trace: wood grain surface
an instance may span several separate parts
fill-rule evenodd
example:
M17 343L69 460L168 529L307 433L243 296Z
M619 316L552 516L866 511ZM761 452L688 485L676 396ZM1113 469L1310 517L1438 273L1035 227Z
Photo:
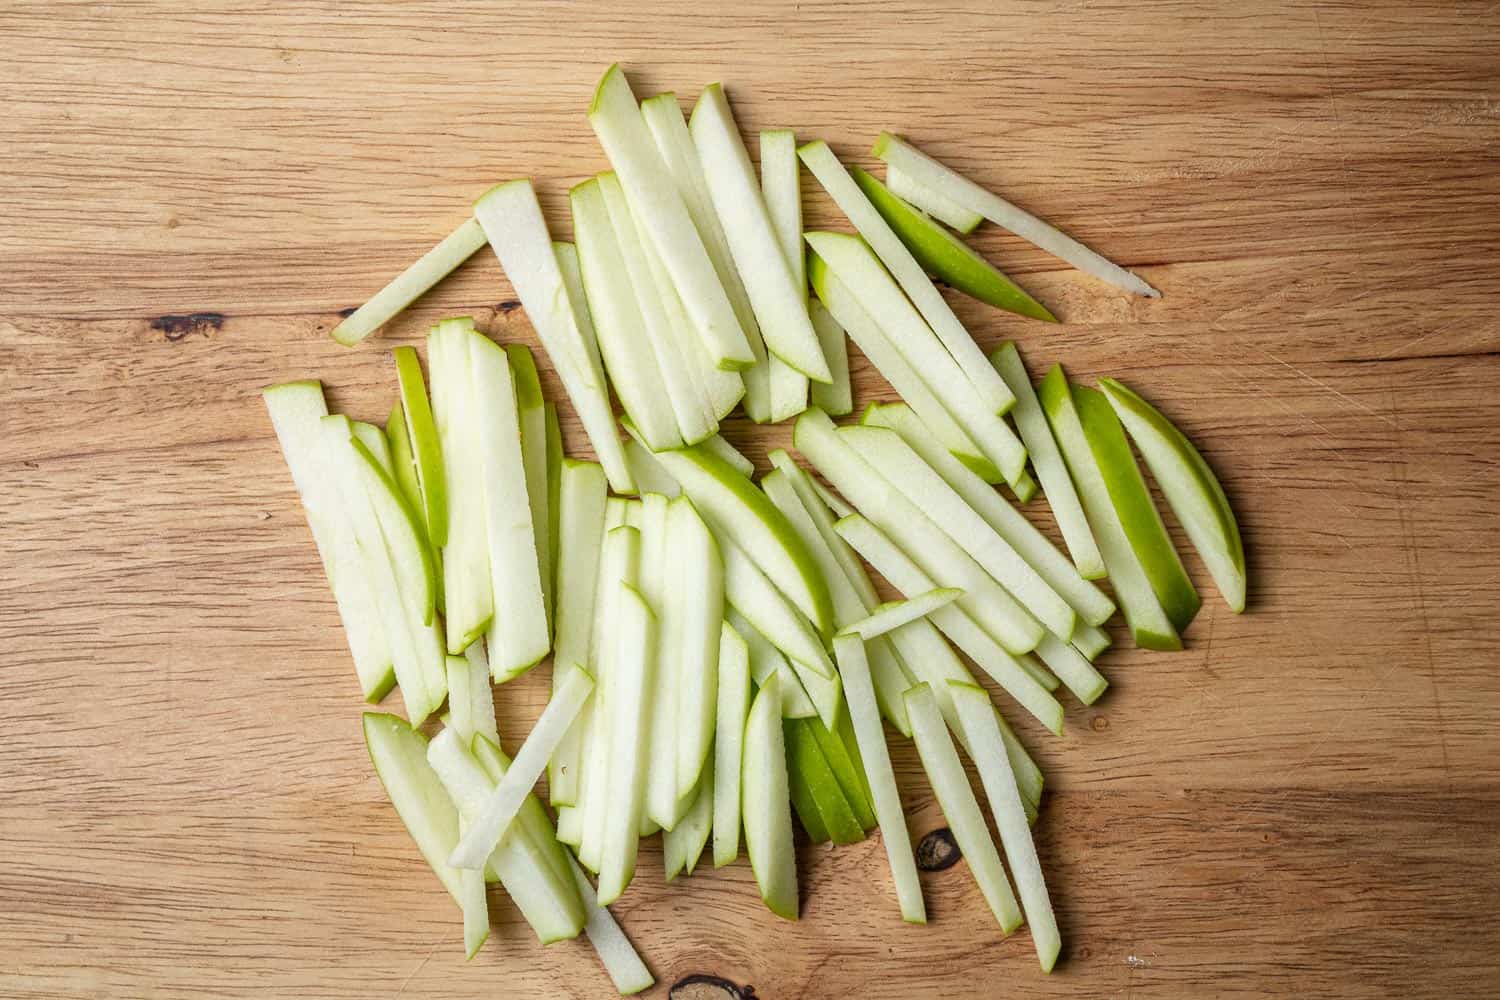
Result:
M1157 401L1203 445L1237 507L1251 558L1250 612L1236 618L1211 596L1179 655L1114 649L1101 660L1114 688L1055 740L1012 713L1047 773L1039 842L1066 941L1058 972L1040 976L1026 931L1003 940L962 863L923 876L932 923L900 924L880 843L802 849L803 920L787 924L761 907L747 863L662 885L657 841L616 911L657 975L657 998L687 976L714 975L759 998L1494 996L1500 964L1494 888L1500 873L1500 324L1500 5L1423 2L1216 5L1184 2L587 4L107 4L6 0L0 17L0 706L0 997L603 997L612 992L585 943L539 948L511 904L495 893L496 934L473 963L463 962L459 914L418 857L372 774L359 734L360 700L338 620L258 392L274 381L321 376L336 407L381 420L396 396L390 346L416 342L436 316L470 312L498 339L534 341L508 283L486 250L377 339L348 351L327 338L337 319L458 223L491 182L531 174L561 236L567 187L606 165L583 114L603 66L622 60L641 94L725 81L743 128L790 127L863 164L876 131L892 127L1147 277L1166 297L1131 301L988 226L973 241L1065 319L1047 327L954 299L982 345L1017 338L1034 369L1061 360L1080 378L1119 374ZM544 701L545 668L497 692L502 730L513 747ZM943 825L910 746L897 740L896 766L915 837ZM736 421L725 432L757 460L791 433ZM809 225L843 223L806 175ZM858 399L890 398L889 386L856 358ZM701 980L670 992L681 997L733 995ZM569 450L587 449L568 412Z

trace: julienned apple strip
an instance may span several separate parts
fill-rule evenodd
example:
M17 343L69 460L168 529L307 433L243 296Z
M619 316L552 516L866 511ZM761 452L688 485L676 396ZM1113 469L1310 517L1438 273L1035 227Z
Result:
M785 655L753 625L730 606L726 611L726 620L747 643L750 674L757 687L763 687L770 676L777 673L781 676L782 714L784 718L805 718L815 716L818 712Z
M332 332L333 339L346 346L353 346L386 323L482 247L486 241L484 231L477 221L470 218L337 325Z
M831 678L834 670L817 632L738 545L720 533L718 537L725 570L725 600L780 650L811 673Z
M573 304L562 275L544 217L529 179L498 184L476 202L474 212L555 368L602 465L616 491L629 492L631 488L596 344L585 341Z
M745 728L742 780L743 816L747 849L763 901L777 915L794 921L798 916L798 894L795 851L792 832L785 744L781 722L779 678L773 675L755 696Z
M886 185L894 194L962 234L972 233L984 221L983 216L960 205L952 200L913 180L905 172L887 164L886 175Z
M445 546L447 539L447 510L445 477L441 450L416 349L403 345L394 350L405 427L411 453L414 458L425 523L425 534L435 550Z
M826 143L816 140L799 148L800 157L886 267L924 320L924 324L951 356L955 368L963 372L962 384L971 388L991 415L1003 414L1014 401L1009 390L987 362L984 355L915 258L862 191ZM943 384L947 392L958 392L959 384Z
M599 905L594 889L576 860L568 856L569 867L587 915L585 930L615 988L622 995L632 995L651 987L656 982L636 950L607 909Z
M391 455L392 473L406 501L419 510L423 502L410 438L406 425L402 404L398 401L393 406L388 416L385 428L387 448Z
M428 744L425 738L404 720L392 714L367 712L363 717L363 735L375 772L413 841L440 881L461 907L463 890L459 873L447 865L446 858L458 840L458 812L427 759Z
M648 235L664 262L692 320L711 346L719 367L742 369L754 364L754 355L679 191L660 154L624 74L618 64L610 67L599 83L588 112L589 121L625 189L634 211L649 230Z
M832 415L845 415L852 411L853 405L845 331L820 301L810 300L809 314L831 373L831 381L827 383L813 383L810 388L810 402Z
M793 284L806 295L805 256L802 241L802 212L800 186L800 164L796 154L796 140L792 130L773 130L760 133L760 156L761 188L772 227L792 274ZM773 355L770 362L771 420L780 422L791 418L807 407L809 384L808 377ZM821 350L822 336L814 325Z
M644 601L656 616L657 636L650 700L651 708L645 767L645 788L639 834L646 837L657 828L672 830L690 802L683 793L691 791L693 785L679 786L677 772L680 672L683 666L679 622L682 606L675 593L669 593L669 575L679 567L668 551L668 499L661 494L645 493L632 513L639 512L639 521L627 516L627 523L639 528L641 543L641 563L637 587Z
M595 463L564 459L559 488L560 539L557 570L556 628L553 661L553 689L554 693L574 668L591 669L590 646L608 484L600 466ZM576 805L582 734L588 715L581 714L554 753L549 764L549 794L553 806Z
M974 183L891 133L882 132L874 147L873 154L921 185L984 217L1085 272L1132 293L1149 297L1160 297L1160 293L1139 277L1112 262L1043 221Z
M916 619L930 616L948 606L964 593L960 588L930 588L909 598L882 603L866 617L842 629L835 637L856 636L866 641L874 640Z
M677 635L672 640L679 650L676 725L680 727L677 745L677 785L680 791L690 789L711 757L717 696L718 659L724 604L724 571L718 545L692 503L683 496L672 501L668 507L666 558L671 576L666 600L676 611L670 616Z
M717 779L714 786L712 825L714 867L719 868L734 861L738 855L741 823L741 776L744 729L750 705L749 649L745 638L726 621L721 624L718 660L713 760Z
M472 743L474 735L482 735L496 743L499 739L488 667L478 644L474 644L461 656L446 656L449 709L449 720L446 724L455 730L466 743Z
M854 738L850 734L850 742L846 745L842 725L836 723L834 728L830 728L819 720L809 719L803 723L813 737L836 780L840 793L848 804L860 828L862 840L864 832L874 828L878 822L871 803L868 783ZM839 717L840 723L845 718L842 712Z
M551 514L549 508L548 458L546 401L542 394L540 380L532 353L525 345L512 343L505 346L516 394L525 484L530 508L535 548L549 636L552 630L553 554L550 549Z
M787 757L788 780L794 788L800 780L803 786L802 801L793 800L805 828L812 819L812 826L820 832L826 831L833 843L844 845L862 842L865 834L811 730L816 720L784 720L782 725ZM816 816L808 815L808 806Z
M712 824L715 774L711 758L702 770L698 781L691 789L686 797L687 804L679 821L671 830L664 830L662 835L665 877L670 883L681 872L692 873L707 843Z
M625 524L629 510L640 502L611 497L606 501L604 530L598 576L596 581L595 620L591 635L590 659L595 668L596 684L594 695L586 709L587 720L580 752L579 827L578 859L592 872L599 873L603 849L609 780L609 744L608 677L617 652L616 631L612 618L624 567L621 560L630 553L628 548L607 544L611 534Z

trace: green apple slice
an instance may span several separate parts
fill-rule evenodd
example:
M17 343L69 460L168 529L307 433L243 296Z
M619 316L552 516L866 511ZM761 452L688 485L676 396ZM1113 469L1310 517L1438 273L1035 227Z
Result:
M1059 449L1015 345L1007 341L991 357L992 362L1016 395L1017 403L1012 413L1075 566L1085 579L1097 579L1105 576L1105 567L1077 494Z
M1147 401L1115 379L1101 379L1101 388L1145 460L1168 503L1206 565L1214 581L1231 610L1239 614L1245 607L1246 571L1243 547L1237 523L1227 498L1214 473L1190 440Z
M571 881L567 855L556 835L556 829L537 795L531 794L526 797L517 816L517 828L535 847L557 892L565 899L571 895L568 888ZM501 749L498 742L478 733L469 745L470 752L484 770L492 784L502 782L513 761Z
M768 351L813 380L826 383L831 377L806 309L804 286L798 286L769 214L752 166L721 86L714 83L704 89L690 116L689 129L699 154L713 206L723 228L736 267L744 283Z
M683 664L680 619L683 608L676 587L668 588L668 572L680 565L669 550L668 499L660 494L643 494L640 509L641 565L638 590L656 615L658 638L652 684L650 726L645 772L646 784L640 836L649 836L648 827L672 830L680 818L679 804L684 789L691 789L694 785L679 786L677 760L680 711L678 700Z
M790 665L793 672L805 691L816 710L816 714L828 727L836 724L842 699L841 684L835 671L826 676L812 670L795 658L790 658Z
M715 869L731 863L738 857L741 822L741 776L744 730L750 703L749 647L745 638L727 621L721 624L718 660L713 764L717 778L714 787L712 824L713 836L713 861Z
M915 686L905 694L913 724L914 738L922 764L960 850L1003 932L1008 935L1022 923L1022 914L1006 876L992 838L946 728L931 686L924 683ZM993 720L993 711L983 708Z
M962 385L972 386L979 404L993 415L1003 414L1014 402L1008 389L986 361L984 355L910 251L824 141L814 141L799 148L801 158L891 274L927 327L945 349L953 368L963 373ZM958 392L959 383L940 382L943 391ZM875 315L883 318L882 310L871 308Z
M1059 702L961 608L949 605L932 613L931 622L1025 708L1055 734L1061 734L1064 712ZM904 593L931 592L932 579L887 536L861 515L855 514L838 521L837 530L892 586Z
M680 820L673 829L663 833L665 880L670 881L685 870L690 875L706 844L711 831L714 777L714 766L711 759L702 771L699 780L687 797L690 803L684 810Z
M596 685L594 697L585 709L586 719L580 751L579 806L583 813L578 856L580 861L594 873L599 871L603 847L609 783L609 731L610 715L605 704L610 670L618 648L614 638L619 631L613 622L613 608L621 583L639 579L639 539L628 545L622 537L611 543L611 535L626 522L631 507L639 502L610 497L606 502L604 532L596 584L595 621L591 634L590 661L595 669Z
M835 516L841 517L853 513L853 509L833 491L816 480L811 480L812 487L822 501Z
M480 463L470 460L457 460L443 464L448 512L448 543L442 548L447 652L459 654L488 629L494 613L485 508L484 479ZM456 456L474 456L478 450L479 425L470 372L469 337L474 336L472 320L456 319L439 322L428 335L428 355L434 417L443 453Z
M546 401L542 395L540 380L531 351L523 344L509 344L504 347L509 360L516 398L521 435L521 449L526 490L530 508L537 560L541 581L544 607L550 633L552 618L552 555L549 549L551 517L549 509L547 422L546 417Z
M656 457L642 441L633 436L626 443L625 447L628 463L640 494L656 493L671 498L681 494L681 488L677 483L666 471ZM635 427L632 422L628 427Z
M1023 515L1012 507L974 471L953 459L927 429L913 409L901 404L876 407L868 416L870 425L892 428L930 466L1060 595L1074 608L1080 620L1075 629L1075 636L1086 626L1102 624L1115 612L1115 604L1099 587L1085 579L1076 566Z
M742 775L743 815L746 846L763 901L777 915L794 921L798 915L798 893L795 852L791 822L786 751L781 723L779 678L774 674L756 695L746 723Z
M581 898L587 914L587 920L584 930L618 993L627 996L641 992L654 985L655 980L632 944L607 909L599 905L593 888L583 870L570 856L568 860L578 894Z
M1108 682L1081 652L1069 643L1059 640L1055 635L1045 636L1035 652L1051 672L1085 705L1093 704L1107 688Z
M1034 498L1039 489L1037 482L1028 472L1023 471L1022 475L1012 487L1012 491L1016 498L1018 503L1025 504Z
M832 415L838 416L850 413L853 408L846 337L845 331L820 301L809 301L809 314L831 374L831 382L812 384L810 388L810 402Z
M601 859L599 898L603 906L617 900L633 878L644 795L646 754L650 715L648 693L651 689L656 641L656 625L653 613L638 591L627 583L622 583L616 609L618 651L610 666L604 703L610 715L609 786L607 793L606 836Z
M608 69L598 85L587 116L641 221L647 226L647 234L663 260L693 323L710 345L720 368L741 369L753 365L755 358L697 228L646 123L623 71L617 64Z
M899 137L883 131L875 144L873 154L925 187L982 216L1085 272L1132 293L1149 297L1160 297L1160 293L1136 275L1122 268L1043 221L983 188L918 150Z
M1120 420L1102 392L1075 385L1072 391L1080 422L1121 524L1168 618L1179 632L1189 624L1201 606L1201 601L1189 579L1132 454Z
M840 790L862 832L872 829L878 824L871 807L868 788L862 772L862 766L855 763L857 749L853 756L837 732L838 724L832 729L818 719L803 720L804 728L812 735L837 782ZM839 717L840 722L846 717L842 712Z
M505 349L477 332L468 337L474 411L480 425L477 440L482 471L494 616L485 642L493 676L498 684L522 674L548 654L550 646L536 540L526 478L516 393Z
M1017 784L1004 750L1003 741L986 693L979 687L949 683L950 692L957 709L1017 887L1043 972L1052 972L1060 950L1060 936Z
M371 423L351 420L351 435L361 442L383 472L394 479L394 470L389 444L381 428ZM407 505L418 514L419 523L421 518L419 505ZM402 502L406 503L404 492L397 490Z
M766 423L769 419L768 357L748 294L733 261L728 242L713 206L699 156L675 94L666 92L641 102L642 114L682 198L689 215L702 239L711 264L723 287L750 348L755 362L742 373L745 387L744 406L746 414L755 422Z
M460 905L463 917L465 954L466 960L471 960L486 940L490 929L484 869L461 869L459 875L463 897ZM466 828L460 819L460 831Z
M946 284L985 303L1016 314L1055 323L1056 319L1047 309L955 235L935 222L926 214L895 195L875 177L857 166L851 172L855 182L925 271Z
M1085 657L1091 661L1095 659L1113 643L1109 634L1100 627L1089 625L1081 625L1075 632L1072 643Z
M702 442L702 447L723 460L747 478L754 476L755 468L753 462L741 453L736 448L720 435L716 434Z
M761 190L773 229L791 271L794 285L806 293L805 258L802 242L802 215L800 185L800 166L796 153L795 134L790 130L773 130L760 133ZM807 407L809 384L808 377L773 355L770 360L771 421L778 422L789 419ZM821 349L822 336L814 325Z
M1144 648L1160 650L1182 649L1180 637L1162 607L1121 523L1081 422L1065 371L1056 364L1037 386L1039 399L1068 467L1108 571L1110 581L1136 644Z
M984 221L983 216L960 205L949 198L913 180L909 175L895 167L887 165L886 184L892 193L964 235L971 233Z
M781 651L812 673L832 678L834 671L817 633L739 546L728 540L721 534L718 538L725 571L725 600Z
M670 503L667 521L667 563L675 569L666 602L677 608L671 618L679 633L675 641L679 651L676 723L681 727L678 740L677 783L679 789L691 788L711 754L717 693L717 661L724 607L724 570L718 547L706 524L686 497L680 497Z
M807 264L810 282L820 301L897 393L911 405L949 450L977 463L984 463L978 446L954 418L946 406L906 359L857 297L819 256L810 253ZM1003 478L995 469L995 479Z
M868 642L916 619L927 617L950 604L963 595L964 591L958 588L931 588L909 598L882 603L868 616L842 629L835 637L855 635Z
M345 346L354 346L385 324L480 249L486 242L484 231L477 221L470 218L337 325L332 332L333 339Z
M603 539L607 484L601 465L564 458L560 472L558 509L560 518L557 583L556 632L553 661L553 689L554 693L574 667L591 667L590 646L594 622L596 587ZM577 804L581 743L585 720L582 716L570 729L550 761L549 790L553 805Z
M835 844L851 844L863 841L865 834L810 728L818 722L814 719L783 720L783 736L786 748L788 774L800 780L805 787L806 797L817 812L819 821Z
M596 343L586 341L578 320L578 314L563 277L536 194L529 180L522 179L497 185L475 203L475 216L485 229L487 237L553 365L595 451L615 490L628 493L631 488Z
M1073 609L1001 535L992 528L952 487L895 432L881 427L861 426L844 428L839 432L888 482L935 523L1049 630L1064 639L1071 637L1078 618Z
M804 777L797 769L788 767L788 792L792 808L810 843L815 844L827 843L831 841L831 836L812 797L811 792Z
M402 406L398 401L392 408L388 417L385 431L388 450L391 456L391 471L407 503L415 509L421 509L423 502L418 482L414 456Z
M853 446L822 412L811 408L796 421L795 444L812 463L863 514L888 534L936 580L938 585L958 587L966 592L959 604L1012 653L1028 652L1040 639L1045 630L962 549L921 510L866 463Z
M450 719L448 723L466 743L472 743L474 735L483 735L490 740L498 742L498 732L487 663L476 645L471 645L464 656L447 656L446 661Z
M1024 470L1027 452L1021 442L988 401L983 399L943 343L939 341L867 244L858 238L836 233L808 233L805 237L815 252L869 311L910 366L933 391L941 393L954 418L979 447L981 454L1002 472L1007 482L1016 482ZM985 366L1003 387L1003 381L986 360ZM1007 407L1015 400L1006 388Z
M363 732L368 752L377 775L403 824L434 873L457 902L462 906L463 890L460 873L446 864L446 859L458 837L458 813L438 777L427 761L428 744L425 738L404 720L392 714L367 712L363 717Z
M864 643L856 637L842 636L834 640L835 654L844 682L849 711L868 783L873 807L880 829L892 875L903 920L909 923L926 924L926 912L904 813L881 722Z
M413 347L403 346L394 350L401 399L411 452L415 459L418 483L421 490L422 505L417 509L425 513L425 534L433 545L440 548L447 543L447 507L442 453L417 353Z
M807 718L817 714L817 710L787 659L759 630L731 607L726 610L726 620L747 642L750 673L757 687L763 687L770 676L777 673L781 676L782 712L783 718Z
M547 533L547 550L550 555L549 561L548 594L556 594L557 563L560 541L560 486L562 465L566 458L563 446L560 423L555 403L548 401L544 404L545 445L546 455ZM555 630L555 608L549 605L550 623Z

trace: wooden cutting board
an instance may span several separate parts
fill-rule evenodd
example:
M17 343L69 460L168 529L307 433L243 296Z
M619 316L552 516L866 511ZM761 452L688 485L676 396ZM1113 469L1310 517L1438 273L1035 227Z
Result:
M1114 649L1101 660L1114 688L1052 739L1012 712L1048 776L1038 840L1066 942L1058 972L1040 976L1026 931L1003 940L962 863L923 875L932 921L925 929L899 923L878 836L854 847L801 850L802 921L770 917L744 862L663 885L656 842L616 912L657 973L653 996L782 998L1354 996L1493 996L1500 928L1492 913L1500 856L1500 630L1500 326L1500 9L1491 4L1056 3L623 5L547 3L472 11L459 4L84 4L11 0L0 15L0 568L0 995L7 997L602 997L610 988L584 943L539 948L508 900L494 898L495 938L465 964L457 912L418 857L373 777L358 731L361 705L331 599L257 392L271 381L320 376L338 409L379 421L395 399L390 347L417 341L436 317L467 312L499 340L534 340L493 257L485 251L376 340L347 351L326 337L338 318L456 225L489 183L534 175L559 237L568 187L606 165L583 115L595 80L609 61L624 61L640 94L725 81L743 128L792 127L862 164L877 131L892 127L1150 279L1164 299L1129 300L988 226L973 242L1066 320L1043 326L954 299L981 344L1016 338L1035 371L1060 360L1079 379L1121 375L1182 423L1220 471L1244 528L1253 571L1249 613L1229 615L1193 558L1207 601L1178 655ZM917 840L944 825L909 745L897 740L897 773ZM503 733L515 745L544 699L546 669L497 691ZM734 420L725 433L759 463L791 434ZM858 400L891 398L889 387L856 357ZM843 225L808 177L809 226ZM569 412L566 441L576 455L586 446Z

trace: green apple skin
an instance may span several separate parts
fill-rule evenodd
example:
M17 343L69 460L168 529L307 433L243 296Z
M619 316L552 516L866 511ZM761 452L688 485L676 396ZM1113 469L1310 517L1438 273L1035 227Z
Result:
M425 515L425 535L434 547L440 548L447 543L447 517L446 484L439 441L417 353L413 347L403 346L394 350L401 400L421 488L423 503L421 509Z
M789 797L798 819L812 844L827 843L831 841L831 836L819 812L807 783L801 772L794 768L789 768Z
M1246 597L1246 567L1243 546L1235 515L1214 472L1191 441L1150 403L1116 379L1104 378L1099 384L1143 457L1177 517L1203 559L1226 602L1234 613L1244 612Z
M877 822L866 790L862 772L851 757L848 748L840 737L830 730L819 717L804 720L805 728L813 737L836 780L843 795L862 830L870 830ZM843 721L848 718L848 712L841 712L838 718Z
M798 920L799 900L795 850L792 833L786 749L781 722L780 678L773 674L756 695L746 724L742 775L743 821L747 849L763 901L772 912L788 920Z
M857 184L926 271L952 287L990 305L1016 314L1049 322L1058 322L1053 314L956 236L920 211L895 195L881 182L862 168L852 167L851 172Z
M413 455L402 405L398 403L392 407L386 426L386 436L391 455L394 475L408 504L419 510L422 502Z
M839 844L856 843L864 839L864 831L809 726L818 719L783 719L783 728L789 774L798 773L806 786L815 807L834 843Z

